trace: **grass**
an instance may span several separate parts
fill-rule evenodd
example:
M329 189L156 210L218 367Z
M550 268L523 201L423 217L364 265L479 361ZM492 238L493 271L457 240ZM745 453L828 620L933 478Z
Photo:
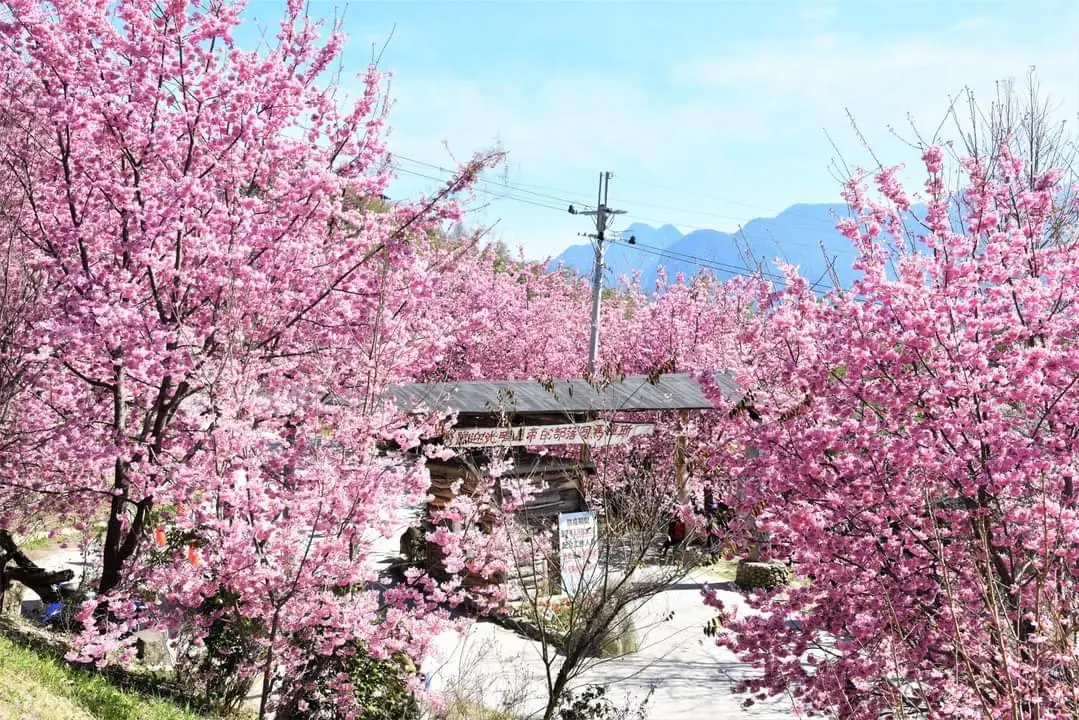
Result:
M722 583L733 582L737 572L737 568L740 561L737 559L719 559L710 564L696 569L694 573L695 577L699 577L710 583Z
M0 720L141 720L202 720L203 716L189 712L166 700L147 697L117 688L102 677L86 671L76 669L0 636Z
M19 549L25 553L29 553L46 548L53 544L53 540L47 535L43 534L18 542Z
M507 711L489 708L465 698L455 697L446 708L434 715L435 720L515 720L516 716Z

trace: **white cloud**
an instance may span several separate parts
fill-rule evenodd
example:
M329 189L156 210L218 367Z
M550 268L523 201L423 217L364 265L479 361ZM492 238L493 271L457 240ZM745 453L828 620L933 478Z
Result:
M1039 36L1008 43L989 31L985 20L940 39L898 39L882 42L852 34L819 34L794 45L781 48L752 45L731 49L719 56L683 63L675 70L675 78L702 91L746 93L771 106L794 106L802 118L828 122L830 127L849 110L857 117L876 123L902 124L908 114L921 125L941 120L949 99L968 87L986 100L994 93L995 82L1012 77L1022 81L1029 67L1035 66L1044 91L1065 103L1064 112L1074 115L1079 108L1079 48L1072 39L1079 33L1079 14L1064 18Z
M880 39L836 32L815 34L782 46L772 40L723 46L706 56L667 59L667 86L649 85L641 78L590 73L564 77L543 75L523 79L492 73L493 80L448 77L402 77L394 81L393 151L444 164L450 161L440 144L444 138L459 158L499 140L509 153L509 180L549 185L586 200L592 197L595 173L609 168L628 176L734 200L727 204L645 189L650 201L675 207L699 207L745 219L762 213L742 206L742 202L779 209L795 202L834 200L838 193L826 170L834 154L823 131L833 138L845 157L861 163L870 162L846 116L848 108L885 162L913 159L887 129L890 125L907 134L907 115L928 135L944 117L949 99L970 86L983 101L992 98L995 81L1011 77L1022 81L1030 65L1036 65L1043 90L1061 103L1061 114L1074 118L1079 108L1079 12L1058 16L1038 34L1014 32L977 17L956 24L944 34ZM523 240L535 256L573 242L571 220L503 201L485 215L506 217L501 230L509 240ZM667 216L663 219L723 227L723 220ZM825 2L813 11L820 20L829 9ZM630 190L618 184L620 197L631 197ZM659 210L641 210L644 216L663 214Z
M818 168L839 156L850 165L873 166L874 155L887 164L904 163L906 183L920 183L922 176L916 153L903 141L914 141L916 134L928 140L954 139L955 125L946 119L951 100L960 98L960 117L966 111L964 93L969 88L983 109L996 97L999 82L1012 79L1022 87L1032 66L1043 94L1053 100L1059 117L1073 123L1079 113L1079 48L1071 40L1079 31L1079 15L1072 13L1038 36L1004 41L993 24L981 21L951 33L945 41L903 38L882 42L853 35L814 35L797 44L780 49L749 46L680 66L675 74L683 82L702 91L749 96L774 119L770 126L779 156L770 160L777 166L790 159L789 167L812 173L807 159ZM783 190L806 194L772 201L782 203L811 198L815 189L793 180ZM792 157L798 147L804 148L801 158ZM835 148L824 138L825 128Z
M628 158L643 167L669 165L672 160L711 139L717 130L710 126L716 112L730 109L715 101L694 101L672 107L652 100L646 90L628 79L595 77L551 78L534 87L510 83L484 86L481 82L450 78L402 79L394 86L400 141L407 146L431 148L447 137L455 149L483 147L499 138L510 153L511 162L525 166L532 172L543 166L555 166L560 169L595 169L614 159Z

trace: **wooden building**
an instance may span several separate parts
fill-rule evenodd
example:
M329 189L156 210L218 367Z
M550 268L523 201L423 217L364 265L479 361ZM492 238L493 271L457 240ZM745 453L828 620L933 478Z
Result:
M529 478L535 495L519 512L527 522L543 527L557 522L558 515L588 509L587 478L596 471L589 459L589 448L633 441L634 436L651 432L651 426L631 422L635 414L668 411L684 412L714 409L696 380L686 375L672 374L657 376L631 376L596 385L582 379L543 382L535 380L424 383L396 386L390 389L399 409L410 414L456 411L458 423L438 441L457 450L457 456L447 461L427 461L432 478L430 510L444 508L456 492L474 492L495 447L508 455L513 465L503 478ZM519 575L543 575L543 570L518 567ZM437 560L427 548L428 568L437 572ZM543 445L559 450L561 455L536 452ZM727 377L721 383L732 385Z

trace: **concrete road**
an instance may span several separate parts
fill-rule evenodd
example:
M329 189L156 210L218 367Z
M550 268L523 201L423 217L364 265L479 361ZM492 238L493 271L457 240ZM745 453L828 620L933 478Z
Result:
M757 703L748 709L742 706L744 698L732 693L733 684L754 672L729 651L718 647L702 630L714 616L714 611L704 605L701 595L702 583L709 579L700 571L648 601L634 616L641 647L635 654L599 662L585 671L573 685L605 684L610 698L618 704L638 705L653 690L647 716L651 720L681 720L703 718L752 718L760 720L789 720L797 716L786 698ZM505 707L525 718L544 707L546 679L539 644L488 622L478 622L463 635L448 631L437 639L435 656L422 667L430 678L432 691L469 695L472 701L491 708ZM718 591L727 606L746 608L741 593L731 590Z

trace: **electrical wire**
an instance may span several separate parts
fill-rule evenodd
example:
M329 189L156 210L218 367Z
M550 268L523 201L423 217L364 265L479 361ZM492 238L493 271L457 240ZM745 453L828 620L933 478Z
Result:
M771 213L776 217L782 214L782 210L759 205L732 200L728 198L722 198L689 190L681 189L661 184L620 175L619 179L626 182L648 188L663 190L681 195L690 196L713 201ZM810 221L831 227L831 223L825 220L809 219Z
M773 219L777 219L784 211L769 207L719 197L684 189L637 179L620 173L618 177L621 182L648 188L659 189L685 196L690 196L730 205L734 205L773 214ZM744 217L686 208L680 208L643 201L629 199L625 199L620 202L672 211L739 221L743 221ZM522 188L533 188L558 192L549 186L534 184L517 180L516 185ZM828 228L834 227L830 221L816 218L805 218L806 221L815 223ZM806 229L810 229L801 224L789 221L781 221L784 225Z
M736 221L740 226L747 220L742 216L738 216L685 208L679 208L645 201L630 199L620 199L620 202L630 205L647 207L675 212ZM781 220L776 217L769 219L774 223L793 228L810 232L818 231L825 227L834 230L834 225L828 221L817 218L806 218L807 221L818 223L820 227L811 227L803 223Z
M634 214L626 216L628 220L649 223L658 223L662 225L667 224L682 228L689 228L693 230L704 230L720 232L708 227L679 222L673 222L659 218ZM786 240L785 244L808 248L818 248L809 242L797 240ZM853 250L842 249L834 252L841 254L854 255ZM730 235L739 235L744 233L740 227L739 230L733 233L724 233ZM776 243L781 255L783 249Z
M733 275L750 276L761 276L781 284L786 285L786 278L779 274L761 269L755 270L746 266L717 261L677 252L641 243L636 242L631 244L625 242L620 244L646 253L669 259L698 265ZM827 289L820 280L810 284L811 288L819 292Z
M482 181L520 192L587 208L595 207L581 200L568 199L568 193L548 186L534 185L522 182L508 183L486 179ZM745 221L746 217L688 208L682 208L646 201L623 198L622 203L682 213L735 221L741 223ZM447 173L455 173L453 169L400 155L393 155L392 158ZM782 211L697 194L699 196L719 202L739 205L775 213L776 217L770 219L777 220ZM800 223L786 220L779 223L788 227L813 231L819 228L812 228ZM814 218L807 218L808 222L813 222L830 229L834 227L830 221ZM686 223L672 223L680 226L698 229L713 229ZM561 193L557 195L526 189L530 187ZM666 188L670 191L685 195L694 194L688 191ZM652 185L641 181L636 181L641 185ZM662 221L650 219L655 222ZM655 186L663 188L667 186Z
M732 264L716 260L702 258L638 242L632 243L618 243L623 246L662 256L672 260L698 264L714 269L736 274L747 275L757 274L758 272L747 266ZM783 281L782 276L761 270L759 274L778 281Z
M472 186L474 190L497 198L513 200L519 202L535 206L560 212L565 212L566 208L539 202L526 198L517 197L498 191L494 191L481 187ZM414 171L397 166L393 166L396 171L420 178L442 183L447 182L447 178L438 177Z
M529 190L515 185L486 178L480 178L481 182L509 189L519 193L523 193L541 198L565 203L563 210L571 204L585 209L591 209L593 206L578 200L569 199L563 195L553 195ZM392 155L393 160L400 160L439 171L445 173L456 174L456 170L399 155Z
M785 285L785 278L778 274L688 254L648 245L638 241L633 243L621 243L622 246L633 248L641 252L659 257L696 265L735 276L762 276ZM499 199L504 199L559 212L565 212L566 208L557 206L512 194L505 191L494 191L483 187L473 186L474 190ZM408 175L441 183L447 182L450 178L439 177L419 172L391 163L392 167L397 171ZM663 224L673 224L698 230L710 230L711 228L684 223L672 223L668 220L635 215L628 219L641 220ZM395 160L402 160L453 175L457 171L402 156L394 155ZM479 182L493 185L517 192L530 192L514 185L480 178ZM542 197L588 207L582 203L575 203L563 197L538 193L529 193L538 197ZM811 285L815 292L822 292L819 288L822 282L818 281Z
M579 200L570 200L568 192L555 195L527 190L525 186L529 183L507 183L481 178L480 182L488 183L517 192L574 205L586 210L594 207ZM736 216L684 208L679 208L643 201L628 199L621 202L631 205L639 205L678 212L735 220L741 222L743 219ZM664 225L672 225L693 230L714 230L714 228L662 218L635 214L627 220ZM825 227L834 231L834 225L828 221L814 218L806 219L818 223L820 227L810 227L803 224L772 218L771 223L808 232L818 232ZM457 171L453 169L395 154L396 159L405 161L452 175ZM797 239L787 239L784 244L813 249L817 247L811 243ZM836 255L852 255L852 251L838 250ZM561 192L545 186L531 185L535 187ZM489 193L496 197L508 196ZM741 225L737 232L742 232ZM778 248L781 255L783 248Z

